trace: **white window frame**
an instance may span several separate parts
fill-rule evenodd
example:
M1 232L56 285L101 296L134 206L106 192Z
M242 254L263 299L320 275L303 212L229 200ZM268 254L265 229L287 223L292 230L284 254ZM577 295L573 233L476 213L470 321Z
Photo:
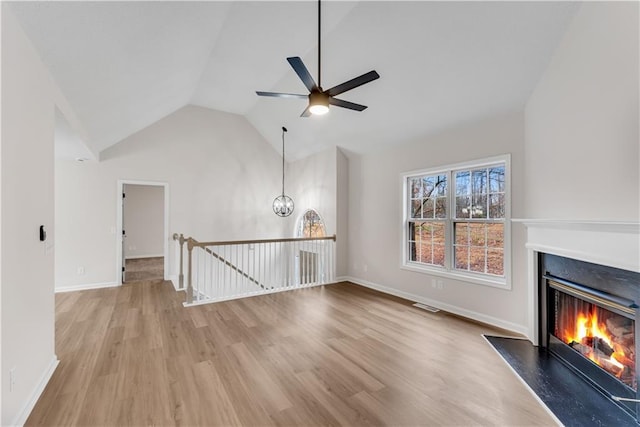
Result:
M402 212L401 268L406 270L483 285L505 289L511 289L511 158L510 154L503 155L465 162L401 173ZM497 276L484 273L456 270L454 264L454 222L459 222L464 219L454 218L455 208L455 196L452 185L454 176L457 171L474 169L492 166L504 163L505 171L505 206L504 229L504 276ZM409 178L421 175L435 175L442 174L447 175L447 184L448 210L445 222L445 267L430 265L409 260L408 247L408 230L410 201L408 183Z

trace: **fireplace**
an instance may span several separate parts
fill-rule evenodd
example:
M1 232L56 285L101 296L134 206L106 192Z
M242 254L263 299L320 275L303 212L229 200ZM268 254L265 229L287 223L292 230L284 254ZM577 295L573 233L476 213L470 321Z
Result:
M603 298L593 291L576 288L571 284L563 284L549 278L548 283L550 294L549 338L551 342L548 347L561 355L569 350L564 350L566 345L573 350L572 356L582 359L587 359L634 391L638 391L635 365L635 311L633 303L623 304ZM592 365L585 361L587 365Z
M639 332L636 326L640 310L637 304L640 300L640 273L610 267L545 253L539 253L539 343L601 392L605 397L613 400L621 408L640 421L640 406L636 401L640 396L638 392L639 372L636 368L639 358L636 343L640 343Z

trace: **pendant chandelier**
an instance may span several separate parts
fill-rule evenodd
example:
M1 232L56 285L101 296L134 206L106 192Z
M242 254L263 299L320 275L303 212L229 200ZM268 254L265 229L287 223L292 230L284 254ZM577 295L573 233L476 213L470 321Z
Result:
M285 217L290 216L294 209L294 202L289 196L285 195L284 187L285 175L285 146L284 135L287 130L285 127L282 127L282 190L282 194L274 199L273 204L273 209L276 214L281 217Z

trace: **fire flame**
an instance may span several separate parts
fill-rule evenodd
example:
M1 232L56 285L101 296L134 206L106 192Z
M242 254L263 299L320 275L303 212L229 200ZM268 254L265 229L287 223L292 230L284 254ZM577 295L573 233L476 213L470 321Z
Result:
M565 339L567 343L576 342L581 343L584 338L599 338L608 344L614 351L606 361L617 368L616 376L620 378L625 367L619 360L625 360L626 356L621 348L613 342L607 330L606 325L598 321L597 311L594 306L593 312L588 314L580 313L577 317L575 331L565 330ZM602 366L601 361L591 352L584 356L586 356L595 363Z

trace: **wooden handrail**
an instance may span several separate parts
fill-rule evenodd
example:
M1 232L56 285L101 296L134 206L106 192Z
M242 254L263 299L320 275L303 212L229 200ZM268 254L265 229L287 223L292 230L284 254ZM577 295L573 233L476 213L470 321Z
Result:
M336 235L321 237L297 238L268 239L256 240L227 241L202 242L198 242L197 240L190 238L186 240L192 240L192 245L200 247L211 246L239 245L249 244L272 243L283 242L306 241L312 241L331 240L336 241Z

